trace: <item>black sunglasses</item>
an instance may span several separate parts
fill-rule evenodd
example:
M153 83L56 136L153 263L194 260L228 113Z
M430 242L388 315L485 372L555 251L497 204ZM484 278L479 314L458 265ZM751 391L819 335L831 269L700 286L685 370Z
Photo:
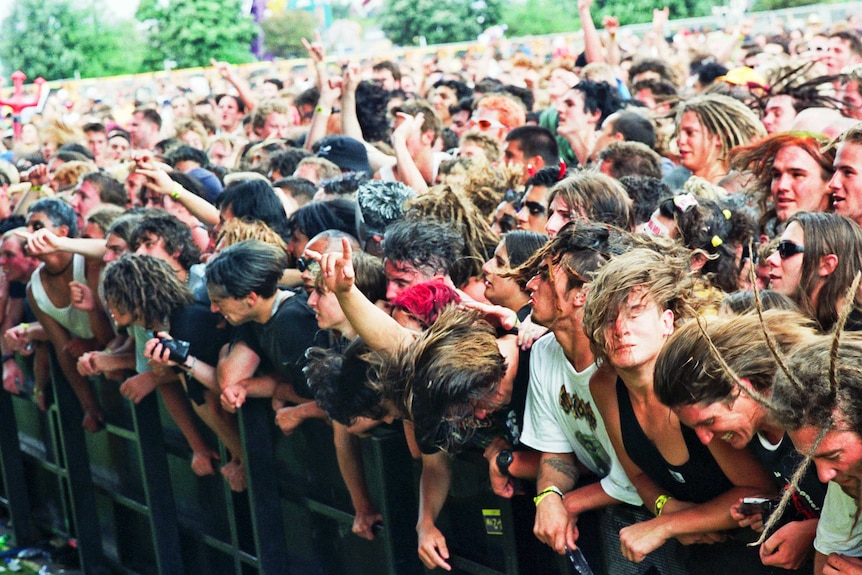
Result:
M309 269L317 264L317 262L309 258L301 257L297 259L296 264L297 269L302 273Z
M786 259L800 253L804 253L804 246L800 245L788 240L783 240L779 242L776 252L777 251L781 259Z

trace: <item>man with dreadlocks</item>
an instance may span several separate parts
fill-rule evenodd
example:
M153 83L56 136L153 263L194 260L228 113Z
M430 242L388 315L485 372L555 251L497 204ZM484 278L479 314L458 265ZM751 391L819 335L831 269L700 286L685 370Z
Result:
M783 429L772 420L765 405L775 373L779 368L775 353L788 354L793 347L815 340L816 332L812 321L794 311L765 311L762 318L752 314L728 318L714 318L705 323L689 322L673 334L660 354L656 363L654 389L659 400L672 409L682 423L693 430L704 445L720 440L740 450L751 449L756 457L776 479L777 486L793 492L792 505L782 517L782 523L773 528L759 549L762 563L801 573L811 573L811 549L826 489L814 473L808 473L791 488L793 475L801 460ZM760 513L740 513L740 505L736 504L731 512L742 527L755 526L766 520Z
M862 339L855 333L840 334L841 342L836 342L836 335L820 336L816 343L798 347L787 356L788 370L777 374L773 385L772 416L788 433L797 449L815 464L820 480L829 485L814 543L816 552L814 574L862 574L862 527L859 503L862 492L862 369Z

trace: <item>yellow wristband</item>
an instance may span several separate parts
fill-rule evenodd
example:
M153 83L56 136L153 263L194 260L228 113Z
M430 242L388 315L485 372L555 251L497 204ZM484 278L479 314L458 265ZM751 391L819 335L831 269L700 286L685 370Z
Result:
M181 193L183 189L182 185L178 183L175 183L173 190L170 194L170 197L175 200L179 200Z
M538 506L541 501L547 497L552 494L557 494L561 499L565 496L560 489L559 490L556 486L552 486L547 488L535 496L533 500L535 505Z
M29 331L30 325L29 323L23 322L19 325L22 327L24 333L27 333L25 332Z
M320 115L329 115L331 114L331 110L326 109L321 106L317 106L315 110L316 113Z
M668 495L660 495L656 500L654 506L656 518L657 517L661 516L662 511L665 504L673 497Z

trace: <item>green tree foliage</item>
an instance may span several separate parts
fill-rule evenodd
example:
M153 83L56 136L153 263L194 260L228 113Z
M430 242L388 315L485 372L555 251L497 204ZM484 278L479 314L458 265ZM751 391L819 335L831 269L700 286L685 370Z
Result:
M816 4L821 3L817 0L755 0L752 5L751 11L755 11L776 10Z
M142 46L133 22L111 22L104 19L105 8L95 1L86 7L79 7L80 3L73 5L67 0L19 0L0 27L0 51L6 73L20 69L32 80L39 76L49 80L72 78L77 74L85 78L138 72L142 57Z
M598 27L601 25L601 20L604 15L617 16L621 25L650 22L652 21L653 9L666 5L669 9L670 20L694 17L711 15L712 6L717 4L710 0L664 0L660 3L650 0L610 0L604 1L596 0L593 10L594 19ZM573 1L572 11L577 9Z
M208 66L211 58L232 63L242 63L251 61L250 45L257 32L257 27L249 15L242 14L240 0L142 0L136 14L137 19L146 25L148 49L144 62L145 68L149 70L161 69L165 60L173 60L178 68Z
M502 0L387 0L380 16L380 25L391 41L398 45L416 45L423 36L427 43L431 44L473 40L486 28L500 23L502 16Z
M288 10L261 21L261 25L264 35L264 50L276 57L283 58L302 57L306 56L306 51L301 42L302 38L313 39L315 24L313 15L309 11L299 10Z
M503 17L503 21L507 26L507 36L511 37L569 32L580 29L580 21L577 13L575 0L567 0L567 2L559 2L552 0L528 0L523 3L510 3L506 6Z

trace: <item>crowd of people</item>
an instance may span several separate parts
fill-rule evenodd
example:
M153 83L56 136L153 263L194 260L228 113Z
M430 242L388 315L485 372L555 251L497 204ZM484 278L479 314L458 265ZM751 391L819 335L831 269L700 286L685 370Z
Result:
M311 418L330 423L340 469L355 510L354 534L373 540L380 517L365 484L359 440L380 425L403 430L407 448L420 463L418 556L428 568L453 569L446 536L437 525L452 481L452 457L476 450L487 458L490 489L503 498L533 497L535 537L561 555L598 538L602 551L582 546L597 573L752 573L862 574L862 370L862 291L862 38L847 24L753 36L741 30L706 47L685 34L664 38L667 10L654 11L654 29L634 48L611 16L596 29L589 0L579 0L584 50L563 49L542 63L523 53L457 71L401 69L397 61L333 67L320 41L305 42L317 85L302 91L276 77L252 85L225 62L212 62L231 90L194 100L180 91L166 110L142 102L122 125L108 107L95 105L75 119L35 117L0 163L2 370L4 392L30 395L44 411L50 404L49 353L79 400L86 431L98 433L108 418L91 386L94 376L117 382L122 395L136 403L157 390L192 451L191 467L199 476L221 473L233 491L246 490L244 456L235 414L249 397L272 398L275 425L289 435ZM610 512L623 526L609 537L587 538L585 517ZM195 419L210 427L230 457L222 466Z

